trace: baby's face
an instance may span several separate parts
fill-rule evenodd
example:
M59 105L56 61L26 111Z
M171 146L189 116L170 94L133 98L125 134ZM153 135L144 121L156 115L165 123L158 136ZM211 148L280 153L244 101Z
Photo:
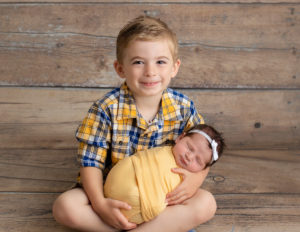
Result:
M212 156L212 151L209 146L209 143L205 137L200 134L193 133L188 136L184 136L182 135L177 138L175 142L176 142L172 150L177 165L191 172L197 172L204 169L208 163L210 163Z

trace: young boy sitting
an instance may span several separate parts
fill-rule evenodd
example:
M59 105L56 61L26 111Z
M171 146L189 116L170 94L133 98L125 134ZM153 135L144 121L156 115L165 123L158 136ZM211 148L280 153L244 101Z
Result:
M131 206L131 210L121 210L129 221L138 224L151 220L162 212L166 207L165 199L167 194L173 190L181 181L181 177L177 174L171 172L171 168L180 167L191 172L198 172L215 163L223 153L223 149L225 145L224 140L219 132L212 127L204 124L199 124L185 132L176 139L174 146L164 146L136 152L135 154L120 161L112 168L107 177L104 187L104 193L106 197L126 202Z
M168 87L171 79L175 77L181 64L177 56L178 48L176 36L165 23L155 18L142 16L135 19L127 24L120 32L117 39L117 60L114 64L115 69L119 76L125 80L121 87L113 90L92 105L86 117L78 129L76 135L79 142L78 155L81 167L79 183L82 187L77 188L67 191L58 197L53 206L53 214L56 220L62 224L81 231L114 231L135 229L134 231L152 232L157 231L172 232L189 230L209 220L214 216L216 209L216 202L211 193L199 188L208 173L208 169L195 173L189 172L183 169L176 169L176 173L183 175L183 181L177 188L167 195L168 207L158 216L152 220L138 226L130 221L122 214L121 209L129 210L131 206L124 202L104 197L103 188L103 179L114 164L137 151L165 145L174 140L182 133L195 125L203 123L202 117L198 114L192 101L186 96Z

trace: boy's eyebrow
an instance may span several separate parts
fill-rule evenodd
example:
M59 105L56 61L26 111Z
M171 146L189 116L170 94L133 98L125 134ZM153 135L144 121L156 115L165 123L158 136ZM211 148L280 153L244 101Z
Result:
M165 59L170 60L169 57L165 56L160 56L155 59Z
M146 59L144 58L139 56L135 56L131 58L130 61L132 61L136 59ZM155 59L164 59L171 60L166 56L158 56L160 57L155 57Z
M139 56L134 56L136 57L133 57L129 60L132 61L136 59L143 59L143 58Z

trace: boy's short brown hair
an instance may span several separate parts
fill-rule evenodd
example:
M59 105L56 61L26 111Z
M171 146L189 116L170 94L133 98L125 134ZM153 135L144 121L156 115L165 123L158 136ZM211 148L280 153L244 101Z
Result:
M148 41L151 40L161 39L163 38L169 40L171 46L170 48L173 58L174 63L177 59L178 53L178 42L175 34L167 25L167 24L160 20L160 19L148 16L139 16L124 26L119 33L117 39L116 52L118 63L122 63L124 56L124 51L128 46L131 41L136 40Z

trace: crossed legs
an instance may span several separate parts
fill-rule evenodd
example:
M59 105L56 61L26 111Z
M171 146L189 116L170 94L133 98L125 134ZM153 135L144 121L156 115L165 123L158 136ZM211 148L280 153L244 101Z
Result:
M165 232L185 232L197 226L206 222L212 218L216 211L216 202L212 194L205 190L199 189L193 197L187 200L182 204L167 207L159 216L148 222L141 224L131 232L137 232L141 231L146 232L160 231ZM77 188L68 191L59 196L54 203L53 208L53 214L55 219L60 223L68 227L82 231L89 232L112 232L117 230L109 226L101 220L101 219L93 210L83 189Z

